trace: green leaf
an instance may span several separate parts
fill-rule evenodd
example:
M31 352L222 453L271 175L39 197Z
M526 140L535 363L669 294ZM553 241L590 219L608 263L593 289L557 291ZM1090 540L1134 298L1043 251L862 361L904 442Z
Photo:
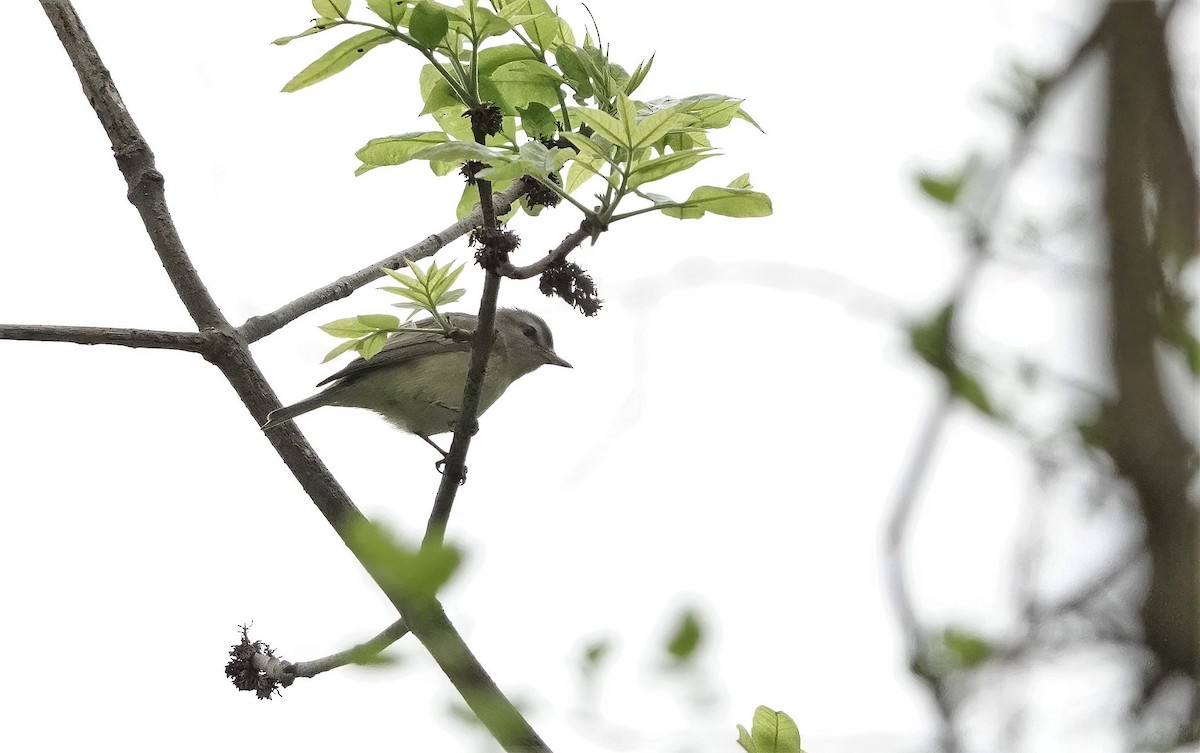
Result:
M919 186L923 192L938 202L952 206L957 200L960 191L964 184L962 180L949 177L937 177L930 175L922 175L918 177Z
M754 713L751 732L747 735L739 724L739 743L749 753L802 753L800 736L797 725L786 713L774 711L765 706L759 706Z
M399 328L400 323L397 317L391 315L377 314L365 314L356 317L359 322L375 330L394 330Z
M336 320L319 326L321 330L335 337L344 338L356 338L372 332L372 328L365 325L356 317L350 317Z
M382 349L388 340L388 334L384 332L374 332L362 339L362 343L358 349L361 355L365 359L370 359Z
M974 634L955 628L946 628L941 637L941 645L947 653L948 658L955 668L964 669L970 669L986 661L994 652L992 646L982 638Z
M743 726L739 724L737 725L738 733L738 744L748 753L755 753L754 743L750 732Z
M622 123L616 118L601 111L591 108L569 108L574 123L585 123L598 135L616 145L629 150L630 146Z
M499 153L495 150L470 141L449 141L420 149L412 155L413 159L457 162L462 163L475 160L484 162L488 164L497 164L507 161L507 157Z
M405 16L409 11L410 0L366 0L370 10L380 17L384 22L392 26L406 25Z
M319 16L329 18L336 18L345 19L351 4L351 0L312 0L312 6Z
M465 106L453 87L443 77L434 65L430 64L423 66L419 78L420 91L424 106L420 113L422 115L457 107L459 117L464 110Z
M289 81L283 88L283 92L294 92L322 81L344 70L359 59L367 52L375 47L392 41L396 38L387 30L371 29L348 39L337 45L308 66Z
M640 163L631 172L628 179L628 187L630 191L641 185L662 179L668 176L688 169L699 162L710 157L718 155L710 149L697 149L692 151L677 152Z
M703 628L694 610L688 609L681 614L665 648L670 657L679 662L685 662L693 658L703 636Z
M342 21L334 19L322 17L315 20L313 27L307 29L299 34L283 37L273 40L272 44L281 46L287 44L291 41L314 34L318 33L343 23Z
M489 10L470 3L465 9L465 13L459 12L462 17L472 20L456 30L475 41L476 45L489 37L502 35L512 30L512 25Z
M584 671L593 671L599 667L609 655L612 649L612 643L607 637L590 642L584 649L581 656L581 666Z
M543 51L550 51L554 45L562 39L562 25L559 18L551 8L547 0L527 0L527 14L532 17L523 21L520 25L525 32L531 43Z
M416 152L435 144L448 142L448 138L443 132L415 132L373 139L354 154L363 164L355 174L359 174L375 167L399 165L413 159Z
M373 523L353 523L347 533L347 541L352 551L372 576L388 593L398 593L409 599L432 599L441 587L447 582L461 563L461 554L454 548L446 545L436 546L415 546L402 542L383 526Z
M759 123L744 110L739 108L735 114L735 117L743 120L749 123L761 132L765 133L764 129L759 124Z
M536 60L528 59L509 62L498 67L489 74L486 83L481 81L481 93L500 107L502 112L507 115L516 115L520 109L534 102L540 103L548 108L558 104L558 85L562 80L554 70L547 65Z
M589 158L582 155L577 155L568 170L564 186L565 193L572 193L593 176L601 175L599 169L604 163L597 160L589 162Z
M709 129L726 127L738 113L743 100L719 94L707 93L680 98L664 97L646 103L645 108L653 113L668 110L686 116L683 122L692 128Z
M1106 452L1111 452L1115 449L1118 436L1117 418L1114 404L1103 404L1092 419L1077 423L1076 429L1083 441L1089 445Z
M963 167L953 173L940 175L926 172L918 174L918 185L925 194L936 201L947 206L955 205L968 182L978 171L980 160L978 155L972 155L967 160Z
M555 60L567 83L576 93L576 100L581 103L587 98L592 96L594 92L587 69L573 46L563 44L554 49Z
M998 417L998 413L992 405L981 383L971 375L956 369L949 377L950 390L953 395L968 402L984 414L991 417Z
M352 350L356 350L360 342L356 339L349 339L339 344L326 354L321 363L326 363L346 352Z
M531 139L552 138L558 129L558 124L549 107L539 102L530 102L526 108L517 107L517 112L521 119L522 129Z
M909 328L910 345L916 354L940 372L948 376L958 370L951 349L951 335L955 311L953 301L942 307L931 319L913 324Z
M632 95L640 86L648 74L653 64L655 57L653 53L650 58L637 66L631 76L623 91L628 95Z
M684 125L692 117L685 113L673 110L664 110L650 115L639 122L633 132L634 149L648 146L662 139L670 132Z
M724 216L743 218L769 216L773 210L770 198L765 194L751 190L745 176L741 176L730 184L730 187L721 188L710 186L702 186L694 190L681 207L666 207L661 210L665 215L682 219L695 219L708 212ZM743 185L748 187L733 187Z
M428 49L434 48L442 41L450 27L449 16L444 7L428 0L423 0L414 6L409 22L409 33L417 43Z

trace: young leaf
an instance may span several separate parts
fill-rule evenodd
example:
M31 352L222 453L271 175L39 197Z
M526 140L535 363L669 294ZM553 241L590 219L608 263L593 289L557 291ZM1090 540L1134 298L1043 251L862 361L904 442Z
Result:
M562 25L559 18L551 8L547 0L527 0L527 17L520 24L532 44L543 51L549 51L562 37Z
M386 23L392 26L406 25L404 16L409 12L410 0L367 0L368 7Z
M682 219L692 219L701 217L706 211L720 215L740 218L769 216L773 210L770 198L765 194L751 190L745 176L741 176L725 188L702 186L694 190L689 198L678 207L665 207L661 210L665 215Z
M632 190L644 184L659 180L668 176L688 169L699 162L710 157L718 155L710 149L695 149L689 151L677 152L640 163L631 172L628 179L628 189Z
M765 706L759 706L755 711L751 730L748 734L739 724L739 743L749 753L802 753L800 736L797 725L786 713L774 711Z
M352 350L356 350L360 343L358 339L349 339L341 343L335 347L324 356L322 363L326 363L346 352Z
M576 101L582 104L587 98L591 97L594 92L587 69L573 46L564 44L555 48L554 52L557 65L570 86L576 93Z
M424 0L415 5L410 18L408 29L414 40L427 49L431 49L437 46L445 36L450 26L448 13L444 7L428 0Z
M645 79L649 72L654 61L655 56L653 53L648 60L639 64L632 74L624 89L624 93L628 95L632 95Z
M359 321L357 317L351 317L333 321L318 327L323 331L335 337L344 338L356 338L371 332L372 328L365 325Z
M342 21L334 19L322 17L315 20L313 27L307 29L299 34L283 37L273 40L272 44L282 46L287 44L291 41L314 34L318 33L343 23Z
M314 9L320 16L328 18L336 18L345 19L350 7L351 0L312 0L312 4Z
M420 92L424 105L420 115L438 112L446 109L457 108L456 118L461 115L465 106L453 87L445 79L435 66L431 64L423 66L419 77Z
M626 138L625 130L621 122L612 116L599 110L588 108L569 108L574 123L585 123L598 135L615 145L629 149L630 145Z
M558 104L558 86L563 80L553 68L536 60L527 59L514 61L501 65L492 72L488 79L499 99L495 101L505 114L516 114L519 108L524 107L532 102L539 102L548 108Z
M518 107L517 112L521 119L522 129L532 139L545 138L549 139L558 131L558 124L549 107L539 102L530 102L526 108Z
M493 149L473 142L463 141L449 141L420 149L411 155L413 159L444 161L455 161L461 163L474 160L485 162L489 164L507 161L507 157Z
M366 145L358 150L355 155L363 164L355 173L359 174L375 167L399 165L411 160L416 152L435 144L448 142L447 136L441 132L414 132L369 140Z
M387 333L383 332L374 332L364 337L358 349L361 355L364 359L368 360L378 353L383 348L387 341L388 337Z
M337 45L308 66L289 81L283 88L283 92L294 92L322 81L344 70L359 59L367 52L375 47L392 41L396 38L387 30L371 29L348 39Z
M376 330L396 330L399 326L399 321L395 316L379 314L364 314L357 317L358 321L366 326Z

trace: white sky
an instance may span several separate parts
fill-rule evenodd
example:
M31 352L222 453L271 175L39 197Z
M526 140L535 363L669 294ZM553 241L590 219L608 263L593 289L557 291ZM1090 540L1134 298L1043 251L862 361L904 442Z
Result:
M885 309L916 317L939 303L964 259L954 223L918 195L911 174L920 167L953 168L974 144L995 150L1004 137L1003 120L981 100L1012 56L1054 63L1075 34L1082 4L913 0L903 3L629 3L592 4L614 59L629 66L657 51L642 97L714 92L740 96L767 134L740 123L713 135L725 153L662 190L683 197L699 181L721 185L745 171L775 202L771 219L678 222L650 215L622 224L575 258L595 276L608 305L590 321L527 284L505 283L501 301L542 313L574 370L543 369L516 384L482 420L449 531L470 560L443 596L449 613L500 686L528 705L534 725L556 750L726 750L759 703L788 711L799 723L808 751L911 751L930 734L927 699L908 676L881 576L882 517L938 385L909 353L898 319L850 311L825 295L830 273L850 279ZM401 642L399 669L347 669L296 686L269 704L232 691L221 671L241 621L290 659L314 658L375 634L395 616L283 467L218 372L193 354L1 341L0 461L7 518L0 530L1 643L9 657L0 748L50 751L113 741L128 750L240 748L460 750L475 744L443 711L455 694L412 639ZM392 44L332 80L293 95L278 93L284 81L341 38L338 31L273 48L269 40L303 30L314 13L304 0L219 4L78 0L77 8L166 176L169 204L188 251L228 318L237 324L449 225L460 184L415 164L354 177L354 151L369 138L420 129L416 54ZM6 71L0 322L187 329L192 325L161 271L74 72L36 3L10 3L0 30L0 68ZM924 498L913 571L929 618L1004 630L1011 534L1032 481L1017 444L965 411L955 420ZM363 510L416 538L437 485L429 448L365 412L323 410L301 420L301 427ZM994 344L1086 373L1099 356L1076 343L1091 293L1033 282L1002 269L992 272L973 324ZM318 361L334 342L315 325L390 304L372 285L257 344L253 352L285 402L305 397L331 369ZM665 679L653 667L673 615L696 604L711 627L702 661L718 700L698 716L687 712L678 692L704 685L697 677ZM604 634L618 639L602 710L621 731L595 735L579 723L576 662L581 645ZM528 261L579 222L565 209L516 224ZM475 310L480 278L471 272L463 310ZM566 3L563 11L582 31L583 8ZM462 241L439 258L469 258Z

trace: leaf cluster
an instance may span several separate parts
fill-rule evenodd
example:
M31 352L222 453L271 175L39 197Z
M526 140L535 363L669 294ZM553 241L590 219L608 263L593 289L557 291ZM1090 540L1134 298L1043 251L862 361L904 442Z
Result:
M436 262L431 262L427 270L423 270L409 259L406 263L413 276L408 276L396 270L382 268L382 272L401 285L381 287L381 290L401 296L407 300L391 305L410 311L403 323L397 316L384 314L368 314L340 319L321 325L321 329L332 336L346 339L327 354L322 362L327 362L346 352L356 352L365 359L370 359L384 347L390 334L405 331L423 331L407 323L420 311L428 313L444 334L450 335L454 328L439 307L458 301L466 291L462 288L450 289L464 269L463 263L454 268L453 262L440 268Z
M352 0L312 0L318 18L302 33L274 40L279 45L343 26L365 29L329 50L287 82L283 91L294 92L337 75L377 46L399 41L426 58L418 82L424 105L421 114L431 116L438 128L372 139L355 154L361 162L356 174L415 160L427 162L435 174L446 175L467 161L487 165L477 176L501 190L526 174L581 211L597 234L616 221L654 210L679 219L697 218L709 213L735 217L759 217L772 213L770 198L753 189L746 174L723 186L700 186L681 202L643 190L648 184L685 171L716 154L708 135L739 118L758 127L736 98L717 94L647 100L633 99L652 69L653 55L630 72L609 59L608 51L586 34L580 45L569 25L543 0L467 0L454 7L427 0L366 0L374 21L351 19ZM488 102L499 108L502 128L479 145L464 114ZM593 203L572 196L583 184L597 178L602 182ZM470 213L477 197L472 187L466 186L457 210L460 218ZM650 204L621 214L617 206L632 196ZM524 203L530 214L541 209Z

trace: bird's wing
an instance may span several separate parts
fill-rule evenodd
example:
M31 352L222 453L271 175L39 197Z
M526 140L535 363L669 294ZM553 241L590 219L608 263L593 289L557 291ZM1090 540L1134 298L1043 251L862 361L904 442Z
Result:
M471 342L450 339L439 332L402 332L392 334L382 349L370 359L357 358L342 369L319 382L318 386L376 369L392 366L436 353L470 352ZM463 314L451 314L450 319L453 326L465 329L473 329L475 316ZM434 328L438 326L431 318L413 323L418 328Z

